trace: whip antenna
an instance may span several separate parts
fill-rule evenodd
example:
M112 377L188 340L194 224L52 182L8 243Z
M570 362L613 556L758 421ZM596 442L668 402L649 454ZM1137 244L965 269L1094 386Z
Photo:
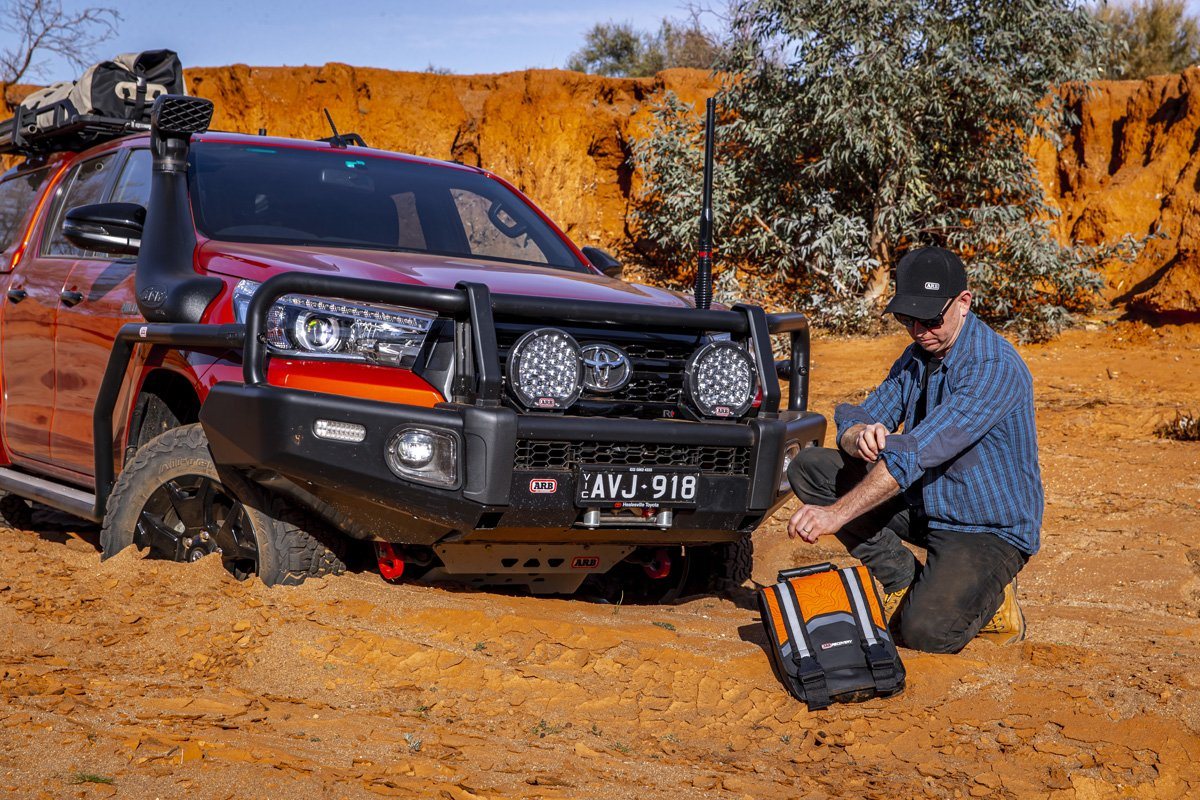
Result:
M712 296L712 232L713 216L712 203L713 181L713 153L715 146L714 122L716 102L715 98L708 98L706 104L704 167L697 267L694 290L695 294L695 304L698 309L710 309Z

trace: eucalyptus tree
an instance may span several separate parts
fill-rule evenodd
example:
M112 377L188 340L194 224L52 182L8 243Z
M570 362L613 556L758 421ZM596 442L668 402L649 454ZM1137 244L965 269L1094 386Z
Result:
M890 273L899 257L910 248L937 243L961 253L969 265L981 315L1034 336L1054 330L1071 311L1088 308L1102 282L1097 267L1107 258L1130 255L1136 243L1097 248L1061 245L1052 233L1055 210L1047 204L1029 148L1034 136L1058 142L1063 128L1078 121L1058 90L1063 84L1096 78L1109 46L1103 26L1082 3L1059 0L746 0L733 6L721 75L718 168L715 190L719 260L728 268L717 287L748 289L747 283L769 284L827 328L849 331L871 329L889 292ZM644 251L676 274L684 272L695 234L699 198L700 130L697 115L671 95L658 102L651 132L634 142L633 159L644 179L635 208Z

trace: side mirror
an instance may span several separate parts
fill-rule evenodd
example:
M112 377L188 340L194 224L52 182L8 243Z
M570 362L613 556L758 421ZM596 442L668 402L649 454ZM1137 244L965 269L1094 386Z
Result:
M138 255L146 213L144 206L131 203L102 203L81 206L67 210L63 224L63 234L68 241L84 250L101 252L113 255Z
M605 275L619 280L623 274L623 265L612 256L605 251L599 248L590 246L581 248L581 252L586 256L591 264L602 271Z

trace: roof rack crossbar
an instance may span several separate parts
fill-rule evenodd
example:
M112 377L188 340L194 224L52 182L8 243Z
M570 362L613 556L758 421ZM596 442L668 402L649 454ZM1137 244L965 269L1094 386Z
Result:
M26 109L18 105L12 118L0 122L0 155L18 154L32 156L61 151L79 151L108 140L133 133L148 131L150 127L148 123L129 119L72 113L66 99L37 109ZM49 114L54 116L51 125L39 128L35 121Z

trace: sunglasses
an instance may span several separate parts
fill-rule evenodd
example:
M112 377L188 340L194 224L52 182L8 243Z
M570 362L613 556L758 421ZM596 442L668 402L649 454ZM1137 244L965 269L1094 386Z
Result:
M924 329L930 330L938 328L943 324L945 315L956 298L951 298L939 313L934 317L926 319L921 319L900 313L893 313L894 318L907 328L911 329L919 322Z

